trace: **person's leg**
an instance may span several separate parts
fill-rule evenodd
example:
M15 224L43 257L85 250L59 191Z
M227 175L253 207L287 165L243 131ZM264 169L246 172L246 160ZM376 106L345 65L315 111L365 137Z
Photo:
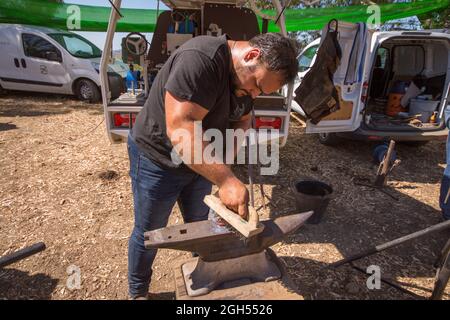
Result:
M446 168L443 175L441 183L440 191L440 195L439 199L440 207L442 211L443 218L446 220L450 220L450 196L446 204L445 201L446 197L450 187L450 143L449 145L450 139L450 134L447 139L446 150Z
M450 196L449 199L445 204L445 199L447 195L448 191L450 187L450 176L446 175L443 175L441 182L440 193L439 201L443 219L445 220L449 220L450 218Z
M200 221L208 219L209 207L205 204L203 200L205 196L210 194L212 189L212 183L202 176L200 175L196 175L189 184L185 185L182 190L179 197L178 202L179 207L184 219L185 223Z
M140 153L134 141L129 139L128 144L128 149L130 161L130 172L134 204L134 228L129 241L128 254L128 271L129 293L131 297L147 296L152 272L151 267L157 252L156 249L145 249L144 244L144 232L164 227L166 226L169 216L181 189L179 179L172 173L159 167Z

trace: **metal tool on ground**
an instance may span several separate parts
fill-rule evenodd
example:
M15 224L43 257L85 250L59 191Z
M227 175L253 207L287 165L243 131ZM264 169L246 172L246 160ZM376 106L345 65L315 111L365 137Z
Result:
M361 252L331 264L325 268L338 267L348 263L355 269L364 273L366 272L352 263L355 261L382 251L428 234L450 228L450 220L448 220L440 223L388 242L365 250ZM450 239L449 239L443 249L435 265L437 269L435 282L433 291L430 300L438 300L442 298L450 277ZM380 279L385 283L401 291L411 295L416 296L414 293L401 287L401 286L391 281L384 279Z
M179 275L183 281L183 286L186 290L187 296L193 297L206 295L220 286L242 279L249 279L255 283L279 279L281 275L279 268L267 252L269 247L284 239L286 235L298 229L310 216L313 212L294 214L260 222L264 227L261 233L252 236L252 241L244 241L234 232L209 220L177 225L147 232L145 232L145 248L165 248L198 253L198 258L190 260L176 268L175 273Z
M443 295L450 278L450 239L449 239L441 252L441 253L435 266L437 269L436 273L436 277L434 287L432 294L430 298L432 300L440 300Z
M210 208L244 236L244 237L248 238L262 232L264 228L264 225L259 223L259 217L256 211L253 206L248 206L248 221L244 219L240 216L231 210L226 207L220 200L217 196L213 195L207 195L204 199L204 201Z
M383 278L385 277L380 277L380 281L406 294L410 295L415 298L418 298L418 296L414 293L402 287L401 284L396 282L389 279ZM352 268L365 275L367 275L367 270L364 269L357 266L351 262L349 263Z
M2 268L31 256L39 252L43 251L46 247L44 243L40 242L33 245L17 251L11 254L5 255L7 256L0 257L0 268Z
M386 154L383 160L380 164L377 173L376 179L374 183L375 187L382 187L386 185L387 181L387 176L392 170L392 169L400 164L400 160L396 159L395 161L392 161L395 145L395 141L391 140ZM390 167L391 162L394 164Z
M406 242L420 237L431 233L450 228L450 220L449 220L418 231L379 245L369 248L351 256L331 264L327 268L333 267L335 268L350 262L366 257L385 250L396 246Z
M386 187L388 174L391 173L394 168L400 165L401 160L397 159L393 162L393 157L395 145L395 141L391 140L387 151L382 161L379 165L377 173L375 180L373 184L367 183L359 180L355 180L355 184L372 188L380 191L388 195L394 199L398 201L399 199L388 192L383 188Z

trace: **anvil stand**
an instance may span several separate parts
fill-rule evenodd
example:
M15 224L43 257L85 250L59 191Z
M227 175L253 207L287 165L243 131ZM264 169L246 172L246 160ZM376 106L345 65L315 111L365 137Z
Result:
M198 253L198 257L180 263L174 267L174 273L176 289L176 298L180 300L207 299L301 299L292 282L288 276L281 262L269 247L284 239L286 235L298 229L310 216L311 212L280 217L273 220L260 221L264 226L264 231L257 235L245 240L234 232L225 227L217 225L215 221L209 220L173 226L151 231L145 233L145 248L167 248Z
M241 300L274 300L278 299L285 300L296 300L301 299L301 295L298 294L295 285L287 273L282 263L271 249L267 249L262 252L256 254L214 262L205 262L199 258L190 259L178 265L173 268L175 282L176 300L214 300L218 299Z

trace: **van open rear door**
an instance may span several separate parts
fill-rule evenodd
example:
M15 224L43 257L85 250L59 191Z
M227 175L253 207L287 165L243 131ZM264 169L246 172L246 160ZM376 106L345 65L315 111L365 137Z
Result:
M368 31L366 25L363 23L356 24L339 21L337 29L337 38L341 51L341 56L340 63L335 72L333 78L333 82L337 95L333 97L339 99L339 110L332 110L332 112L324 117L320 117L320 121L308 119L306 129L306 133L318 133L335 132L354 131L359 127L362 116L360 113L360 101L363 88L363 78L365 55L368 43ZM314 74L311 74L309 78L305 76L298 89L303 86L311 88ZM325 26L322 31L321 46L327 34L328 26ZM315 71L313 67L309 73ZM335 100L331 99L329 102Z

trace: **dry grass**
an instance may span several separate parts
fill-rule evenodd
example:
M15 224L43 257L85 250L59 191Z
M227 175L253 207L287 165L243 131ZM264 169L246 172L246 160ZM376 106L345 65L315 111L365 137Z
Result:
M45 251L0 270L0 298L15 299L127 299L127 243L133 223L128 161L125 144L111 145L106 136L101 105L83 104L70 98L31 94L10 93L0 98L0 256L43 240L48 247ZM264 178L265 191L272 200L267 211L260 210L261 216L272 216L294 209L289 183L302 175L311 176L330 183L336 192L323 221L320 225L307 225L274 248L306 299L419 299L428 297L432 291L434 272L432 265L449 234L444 232L424 237L357 262L362 269L372 264L380 265L383 276L401 283L416 296L411 296L383 284L380 290L368 290L365 285L367 276L347 266L334 270L321 270L328 264L368 246L381 243L439 222L438 196L444 160L445 142L439 141L417 148L399 145L397 151L402 163L390 179L390 192L399 198L398 202L382 193L353 184L354 178L373 177L376 168L371 161L372 144L344 140L337 148L321 146L313 136L303 134L304 128L293 119L289 139L281 154L281 167L278 175ZM155 299L174 299L171 267L175 261L188 257L185 253L161 249L155 262L151 291ZM72 291L66 287L67 269L71 264L81 268L81 289ZM169 223L182 223L176 207ZM246 179L245 169L239 167L235 170L242 179ZM256 204L261 205L261 199L256 191ZM448 288L444 298L450 298Z

